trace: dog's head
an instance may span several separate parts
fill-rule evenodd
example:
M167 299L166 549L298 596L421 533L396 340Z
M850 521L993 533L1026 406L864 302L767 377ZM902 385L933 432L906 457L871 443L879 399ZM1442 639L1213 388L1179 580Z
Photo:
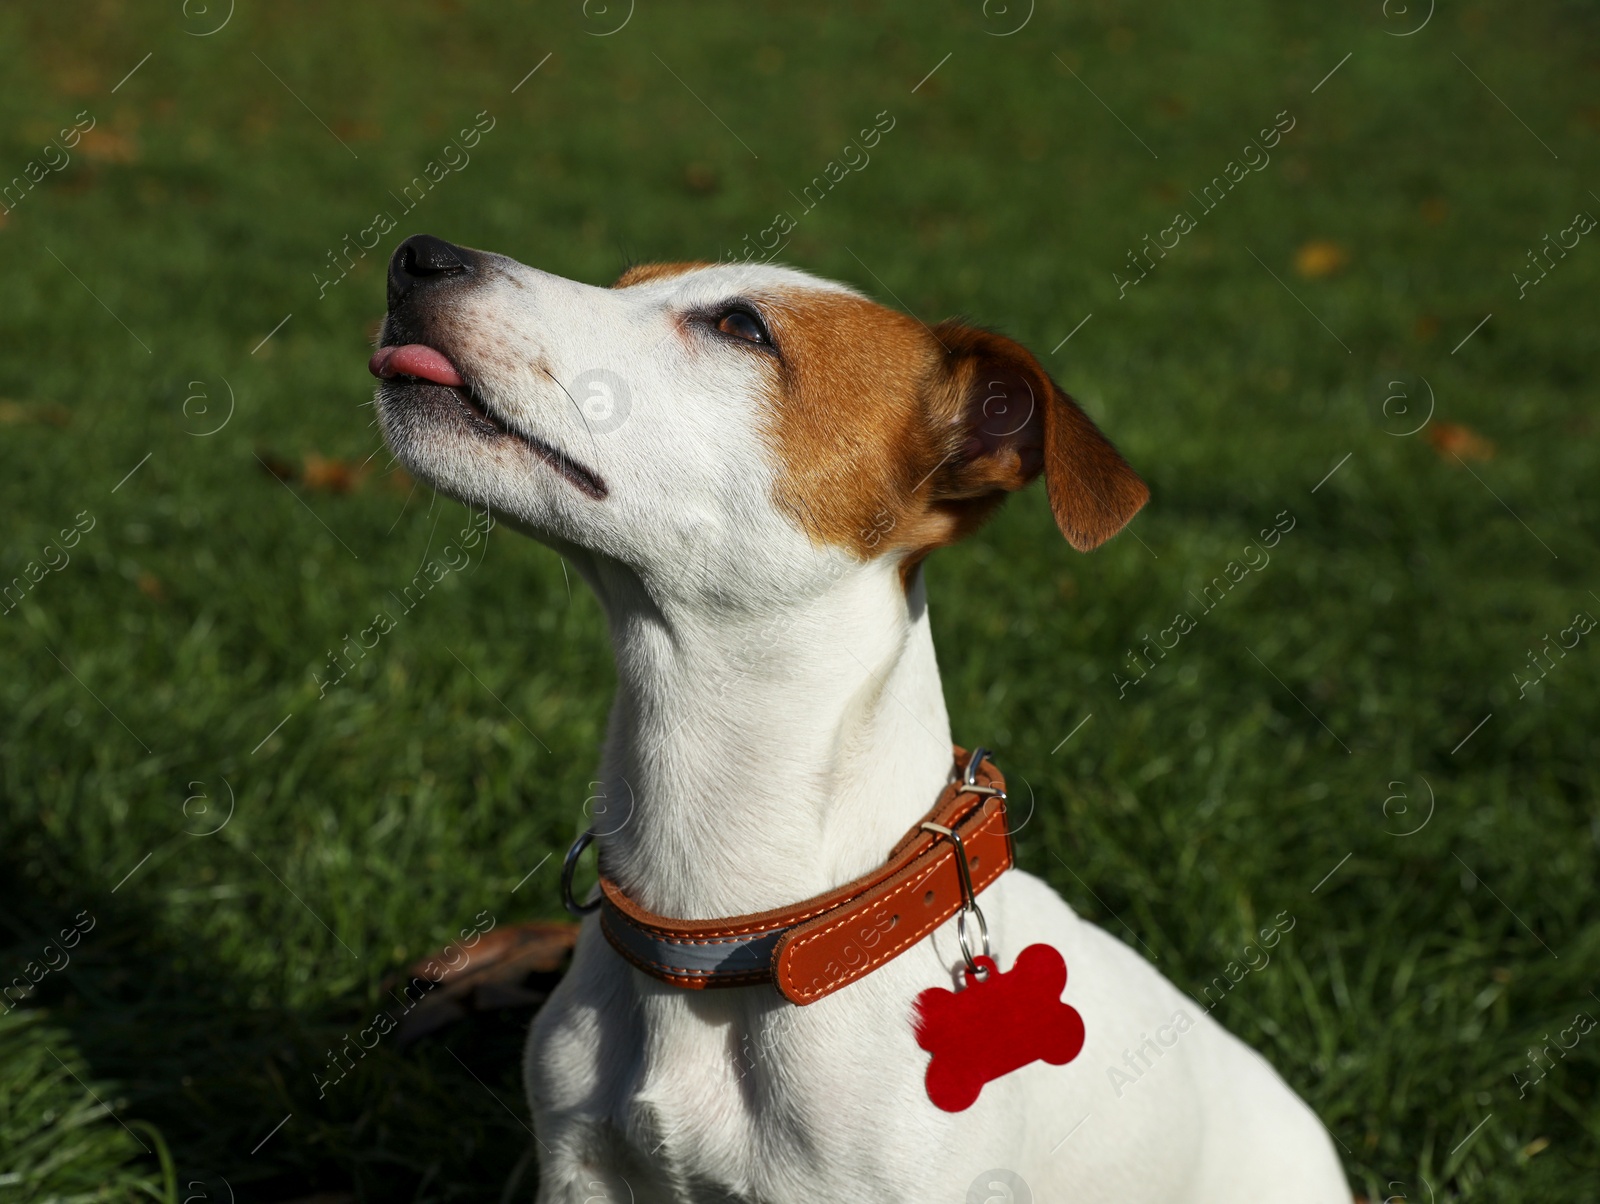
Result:
M837 573L840 563L880 562L906 572L931 551L973 531L1007 495L1043 473L1055 521L1074 548L1090 550L1117 532L1147 500L1148 489L1096 427L1022 346L1003 336L952 321L932 327L874 303L846 287L771 265L649 264L630 268L610 289L575 283L501 257L418 235L399 245L389 266L387 319L370 369L383 380L376 398L383 431L402 463L445 493L494 511L559 548L586 550L638 573L653 594L719 598L736 604L749 590L796 590Z

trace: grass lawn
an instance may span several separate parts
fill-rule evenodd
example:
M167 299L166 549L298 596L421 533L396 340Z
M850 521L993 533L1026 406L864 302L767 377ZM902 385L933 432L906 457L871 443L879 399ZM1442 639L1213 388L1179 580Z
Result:
M1337 1136L1354 1185L1373 1200L1581 1201L1600 1194L1600 1034L1573 1039L1579 1014L1600 1018L1599 634L1578 631L1600 613L1595 386L1600 243L1573 215L1600 212L1599 18L1590 5L1448 6L1385 17L1383 5L1041 4L1025 26L982 5L638 7L523 6L250 4L186 18L178 4L1 9L0 181L21 177L0 227L1 582L21 581L0 614L0 982L39 981L0 1021L0 1200L473 1200L528 1197L532 1181L518 1064L526 1012L483 1016L402 1051L383 1043L318 1098L329 1051L384 1004L383 975L474 923L559 915L556 868L583 815L612 680L600 611L550 551L498 528L433 588L404 595L423 567L471 541L468 512L393 473L376 433L365 364L393 243L423 230L598 284L631 259L718 258L790 213L798 222L780 257L930 319L961 313L1026 341L1116 440L1155 495L1127 533L1089 557L1067 548L1034 490L968 544L932 558L928 584L957 739L991 745L1031 812L1019 857L1271 1059ZM382 610L399 621L325 693L330 656ZM803 192L876 119L893 128L832 187ZM1290 927L1266 958L1254 935L1280 916ZM397 226L362 252L380 212Z

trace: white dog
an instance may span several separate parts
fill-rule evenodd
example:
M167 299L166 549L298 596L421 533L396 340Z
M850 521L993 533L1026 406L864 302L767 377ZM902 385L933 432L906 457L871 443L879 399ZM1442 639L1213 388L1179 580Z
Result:
M390 264L388 316L374 361L382 429L402 463L444 492L495 513L565 555L599 595L611 626L619 683L602 760L609 819L599 836L606 906L585 922L571 970L533 1023L524 1070L541 1151L540 1201L953 1202L994 1198L1115 1204L1204 1201L1348 1204L1351 1196L1325 1130L1269 1066L1120 941L1080 919L1041 880L1014 868L990 762L967 788L954 755L918 565L930 551L970 534L1010 492L1043 474L1055 520L1072 546L1087 551L1118 531L1148 497L1140 479L1026 350L1006 338L949 321L932 329L840 286L768 264L635 266L608 290L421 235L403 242ZM950 1112L931 1101L930 1056L918 1042L919 994L967 982L959 927L981 942L957 860L968 858L1000 983L1025 947L1051 945L1068 966L1063 1000L1082 1018L1082 1051L1062 1065L1036 1060L986 1082L972 1106ZM995 1023L964 1036L962 1051L1030 1049L1031 1025ZM965 845L920 825L937 803ZM900 867L870 911L853 895ZM1007 606L1005 574L970 584ZM981 971L964 990L995 988Z

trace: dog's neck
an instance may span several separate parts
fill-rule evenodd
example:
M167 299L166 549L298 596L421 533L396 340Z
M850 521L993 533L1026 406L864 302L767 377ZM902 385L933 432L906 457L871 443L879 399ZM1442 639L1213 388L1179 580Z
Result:
M825 892L877 866L903 834L929 810L952 771L950 733L919 572L908 594L892 566L879 564L852 569L819 595L756 614L667 613L636 589L600 574L599 590L611 620L619 685L609 723L595 823L605 872L642 906L675 918L712 918L766 910Z

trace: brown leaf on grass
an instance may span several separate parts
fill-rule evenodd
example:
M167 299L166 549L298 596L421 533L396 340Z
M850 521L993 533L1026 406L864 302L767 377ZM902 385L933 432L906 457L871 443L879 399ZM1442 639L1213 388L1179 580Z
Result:
M702 163L692 163L685 169L684 178L685 185L690 192L697 195L709 195L715 193L720 188L720 179L714 169Z
M77 147L87 160L99 162L128 163L136 161L139 157L138 145L131 136L113 131L102 126L97 126L83 132Z
M333 129L339 138L351 141L378 141L382 136L382 128L375 123L356 119L342 119L334 118Z
M67 96L84 97L99 95L112 86L116 76L98 71L93 67L81 62L59 65L54 71L54 83L57 90Z
M166 597L164 587L159 578L147 571L142 571L137 578L136 584L139 591L147 597L158 602L164 601Z
M370 460L359 463L335 457L325 457L317 453L306 453L302 466L297 468L291 461L267 451L259 450L256 454L264 470L281 481L299 485L308 490L342 494L356 491L371 473Z
M1320 279L1337 273L1348 263L1349 255L1343 247L1332 241L1319 239L1306 242L1297 251L1293 260L1296 273L1307 279Z
M301 480L306 488L336 493L348 493L357 489L371 470L366 464L353 464L349 461L336 458L327 458L314 453L307 453Z
M1427 426L1427 439L1443 458L1458 457L1462 460L1490 460L1496 453L1495 444L1464 425L1441 422Z
M495 928L482 934L470 949L460 942L411 965L402 976L392 976L384 986L398 1002L403 997L392 993L398 988L404 989L403 1004L388 1011L398 1021L396 1039L400 1048L474 1011L538 1006L562 972L576 940L579 924L565 921L532 921Z
M27 403L10 400L0 400L0 424L8 425L21 424L46 424L64 428L71 420L71 413L66 407L53 403Z

